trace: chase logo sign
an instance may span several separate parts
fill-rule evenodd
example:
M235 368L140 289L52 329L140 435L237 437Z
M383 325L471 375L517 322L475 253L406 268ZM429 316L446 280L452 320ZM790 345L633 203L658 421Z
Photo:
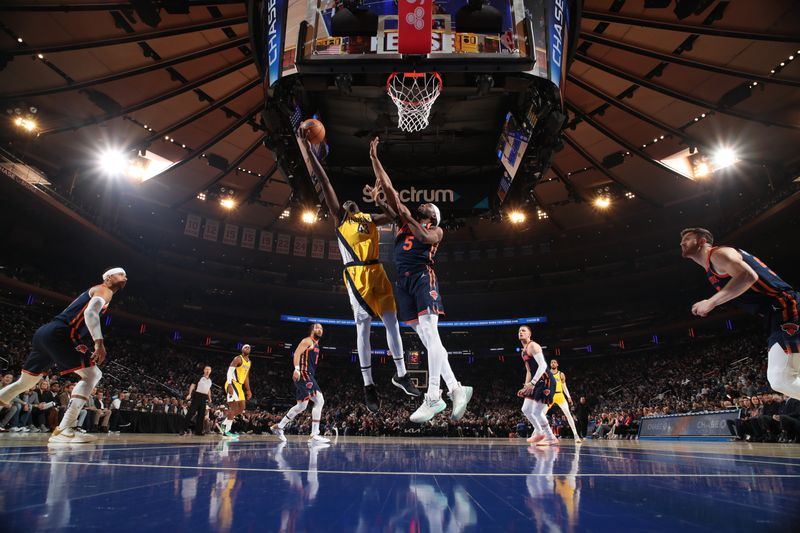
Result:
M282 70L282 63L285 35L285 25L288 0L266 0L264 4L264 17L266 34L267 62L268 66L267 71L267 79L270 87L274 85L281 76Z
M568 24L569 18L567 0L551 0L549 12L549 22L548 26L549 48L550 79L556 86L560 87L562 80L563 57L566 50L566 35L568 31Z

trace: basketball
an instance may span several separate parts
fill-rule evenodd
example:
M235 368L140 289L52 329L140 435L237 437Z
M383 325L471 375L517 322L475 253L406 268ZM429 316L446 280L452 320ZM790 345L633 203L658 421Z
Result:
M312 118L306 120L301 123L300 128L306 139L312 144L320 144L325 138L325 127L320 121Z

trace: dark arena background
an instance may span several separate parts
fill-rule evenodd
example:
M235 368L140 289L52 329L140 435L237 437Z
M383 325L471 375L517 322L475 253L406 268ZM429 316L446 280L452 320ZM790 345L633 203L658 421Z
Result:
M0 446L0 531L543 531L797 531L800 488L800 269L800 3L792 0L7 0L0 4Z

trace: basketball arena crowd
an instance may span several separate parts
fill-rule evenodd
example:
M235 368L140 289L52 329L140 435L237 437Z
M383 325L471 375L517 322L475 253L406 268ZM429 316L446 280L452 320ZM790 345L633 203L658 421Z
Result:
M605 439L636 439L640 420L644 416L728 410L732 413L728 424L732 438L758 442L797 442L800 437L800 402L772 392L767 382L761 334L747 331L642 353L561 360L561 369L566 373L579 435ZM202 429L194 428L196 433L218 432L225 415L225 398L221 387L227 367L235 353L196 349L153 337L126 336L116 332L103 371L105 376L77 420L82 431L108 433L162 431L188 434L189 385L196 383L205 365L212 366L212 402L208 405ZM375 381L381 385L382 408L378 414L370 414L364 405L359 373L348 357L334 356L322 359L318 379L327 397L323 424L325 435L504 437L523 437L531 433L516 395L525 372L516 352L502 357L476 357L472 364L451 357L463 382L476 388L467 413L458 423L441 416L421 427L407 420L416 404L389 383L393 365L378 366ZM267 434L293 401L290 357L282 364L255 356L250 379L254 395L247 411L237 419L232 429L238 433ZM0 431L22 434L53 431L68 404L74 376L60 376L54 371L35 388L16 397L10 407L0 411ZM4 367L2 378L4 385L16 380L41 317L24 306L3 302L0 306L4 318L0 327L0 356ZM547 416L554 431L561 439L574 437L562 413L556 408ZM309 416L301 417L286 433L307 434L310 423ZM158 425L151 422L155 414L170 423Z

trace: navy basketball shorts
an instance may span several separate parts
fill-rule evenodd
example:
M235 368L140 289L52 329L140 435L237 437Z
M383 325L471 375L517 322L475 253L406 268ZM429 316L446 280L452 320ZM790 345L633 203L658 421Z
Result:
M798 320L794 310L787 310L786 315L782 310L772 312L769 318L770 328L768 343L768 350L777 343L787 354L794 353L800 353L800 320Z
M61 322L53 321L42 326L34 333L31 351L22 368L23 372L33 375L45 375L52 367L56 366L62 375L94 365L91 359L91 349L83 344L75 345L69 337L69 327Z
M302 402L308 400L318 392L322 392L318 385L314 376L310 374L307 374L306 378L302 377L298 380L294 382L296 390L296 398L297 402Z
M438 314L444 314L444 308L435 273L432 268L414 273L407 273L399 275L395 283L395 296L398 312L398 319L402 322L412 322L418 320L419 316L429 313Z

